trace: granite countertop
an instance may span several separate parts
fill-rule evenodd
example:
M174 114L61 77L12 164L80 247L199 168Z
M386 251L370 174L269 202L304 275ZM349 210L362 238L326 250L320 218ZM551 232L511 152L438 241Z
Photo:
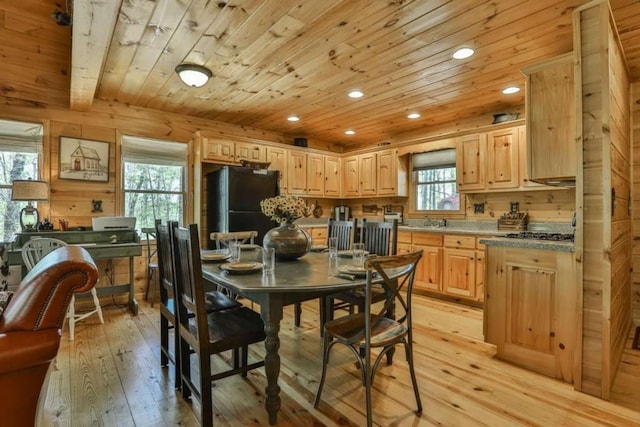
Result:
M575 252L575 242L557 241L545 240L525 239L493 237L491 238L482 238L479 242L488 246L495 246L534 249L549 250L567 252Z

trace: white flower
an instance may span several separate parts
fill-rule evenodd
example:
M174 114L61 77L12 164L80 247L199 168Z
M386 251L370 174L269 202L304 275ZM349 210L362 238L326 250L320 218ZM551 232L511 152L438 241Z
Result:
M260 202L262 212L273 220L282 223L292 223L297 219L301 217L310 215L314 208L313 206L307 206L305 200L299 197L288 195L282 195L265 199Z

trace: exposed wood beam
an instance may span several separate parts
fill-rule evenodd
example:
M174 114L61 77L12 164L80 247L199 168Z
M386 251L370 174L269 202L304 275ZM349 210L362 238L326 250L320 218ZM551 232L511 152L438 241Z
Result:
M70 106L71 110L87 111L91 108L103 65L106 57L115 23L120 6L121 0L111 1L94 0L85 2L74 2L73 15L72 42L72 59L70 97Z

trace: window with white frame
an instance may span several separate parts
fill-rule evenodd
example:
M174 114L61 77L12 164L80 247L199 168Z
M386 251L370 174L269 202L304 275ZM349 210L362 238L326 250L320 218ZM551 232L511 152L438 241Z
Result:
M137 218L136 228L155 227L155 220L183 222L186 181L187 154L188 144L175 142L129 136L122 136L122 146L124 201L124 215Z
M16 121L0 120L0 241L6 242L12 240L15 233L20 231L20 210L26 206L27 202L11 201L12 183L15 180L39 179L39 157L42 153L43 139L43 124Z
M415 192L415 211L457 211L461 209L459 196L456 183L456 150L452 148L416 154L412 156L413 179Z

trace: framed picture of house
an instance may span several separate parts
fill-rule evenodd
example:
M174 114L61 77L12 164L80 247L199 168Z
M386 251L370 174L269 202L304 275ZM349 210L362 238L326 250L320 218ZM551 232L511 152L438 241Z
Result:
M109 182L109 148L110 144L107 142L60 136L60 144L59 157L60 161L59 178L64 179L90 181Z

